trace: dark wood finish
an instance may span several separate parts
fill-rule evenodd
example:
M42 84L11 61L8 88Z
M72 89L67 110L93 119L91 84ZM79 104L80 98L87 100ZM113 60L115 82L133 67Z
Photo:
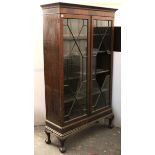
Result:
M74 9L74 11L71 10L67 8L61 8L60 12L61 11L60 13L64 14L68 13L66 14L70 14L73 13L79 15L90 15L99 16L97 15L102 16L109 17L113 17L113 13L104 11L105 12L98 12L97 10L93 10L79 9Z
M121 52L121 27L119 26L115 27L114 28L114 51L117 52Z
M59 60L60 72L60 90L61 104L61 108L60 108L62 116L61 114L61 123L63 126L64 120L64 92L63 94L64 90L64 56L63 58L64 53L63 48L64 50L63 43L63 21L61 19L61 14L59 14L59 21L60 27L59 42L59 52L60 50L59 54L60 62Z
M60 139L58 138L60 145L59 144L59 149L61 153L65 153L66 151L65 144L64 146L65 142L66 139Z
M112 124L114 117L114 115L112 115L106 118L107 120L108 118L108 128L112 129L113 128L113 124Z
M60 63L61 59L59 47L59 42L60 28L59 30L60 25L59 20L59 15L57 14L53 14L55 15L44 15L44 29L43 33L44 41L43 39L44 47L44 65L45 85L45 89L46 109L46 118L51 121L57 124L61 125L62 117L61 95L61 91L62 92L60 88L61 76Z
M114 18L112 17L108 17L96 16L92 16L92 25L91 36L92 34L91 39L91 54L93 50L93 30L94 26L93 24L93 20L111 20L112 22L112 32L114 31L113 26L114 28ZM110 83L110 103L112 103L112 85L113 71L113 47L114 33L112 33L112 39L111 50L112 48L111 57L111 66L110 73L111 77L110 80L111 78ZM102 108L97 111L96 111L92 113L97 113L101 111L104 111L104 108ZM91 68L90 66L91 70L91 72L90 76L92 73L92 56L91 58ZM91 106L92 104L92 98L91 100ZM92 80L92 75L91 78ZM92 107L91 110L92 112ZM92 83L91 86L92 87ZM92 90L92 88L90 89Z
M92 20L96 19L99 20L114 20L114 18L113 17L101 16L92 16Z
M73 129L81 126L87 124L85 123L90 123L90 122L98 119L110 114L112 114L112 109L110 108L106 109L105 110L94 115L88 116L90 117L85 117L81 119L77 120L79 121L72 120L72 123L70 123L66 122L66 125L62 126L54 126L56 125L49 123L51 122L46 121L46 125L52 128L62 134L64 134L64 133Z
M75 4L64 3L58 2L60 3L56 3L41 5L41 6L43 9L44 14L51 14L55 13L55 14L57 13L64 14L68 13L66 14L73 14L86 15L101 16L114 17L114 12L118 10L117 9L102 7L91 6Z
M110 73L111 71L111 75L110 88L110 102L112 105L112 88L113 82L112 84L113 78L113 52L114 38L114 19L112 22L112 42L111 47L112 51L111 56L111 69Z
M43 40L44 46L44 64L45 86L46 112L46 128L45 132L47 136L46 144L51 143L50 138L50 132L52 132L59 138L60 144L59 148L61 152L65 152L64 142L66 138L64 138L66 134L70 135L73 131L87 124L94 122L103 117L109 119L109 127L111 127L113 117L111 105L101 108L93 112L92 109L92 99L91 95L92 89L92 63L93 41L93 19L108 20L112 20L112 47L113 45L113 40L114 14L117 9L81 5L64 3L55 3L51 4L42 5L43 10L44 24ZM86 85L87 91L87 104L88 112L85 114L69 120L65 121L64 118L64 107L65 109L64 102L64 50L63 27L63 18L78 19L88 19L87 36L88 36L87 41L87 62L86 66L87 70L87 87ZM110 102L112 102L112 79L110 85ZM112 71L113 61L111 61L111 80L112 78ZM113 51L110 59L113 60Z
M65 14L71 14L73 13L77 15L87 15L98 16L109 17L114 18L114 13L112 12L103 11L93 10L77 9L74 9L74 11L67 8L53 8L55 9L51 8L53 9L47 8L46 7L43 11L44 14L53 14L57 13L58 15L58 13Z
M45 130L45 132L47 137L46 141L45 139L46 144L51 144L50 136L50 132L49 132Z
M87 19L88 21L88 32L90 32L90 16L80 15L64 14L63 13L63 17L61 13L60 18L60 34L63 34L63 20L64 18L73 19L73 18L76 19ZM60 48L61 58L60 64L61 68L61 78L62 76L61 80L62 78L61 83L61 92L63 92L64 88L64 66L63 68L64 61L63 57L64 53L63 55L64 49L63 40L63 36L61 36L60 39L60 46L61 44ZM87 81L89 81L90 77L89 79L90 75L89 73L90 67L89 68L90 62L89 63L90 58L90 33L88 33L88 44L87 48L88 46L87 53L88 51L87 66L88 72ZM89 97L90 91L87 91L87 101L89 104ZM62 99L61 101L63 104L64 98L64 93L61 94ZM91 90L88 88L90 87L89 82L87 82L87 90ZM65 104L60 105L62 106L62 109L64 109L64 105ZM61 112L63 115L64 117L64 110ZM66 121L65 123L63 119L63 125L65 125ZM90 110L89 109L88 115L90 114ZM80 116L81 119L84 116ZM71 120L72 122L75 120Z
M90 37L91 41L91 43L90 47L91 45L90 49L91 47L90 51L91 55L90 60L90 109L91 113L93 110L92 109L92 105L91 107L92 103L92 93L91 95L92 87L92 66L93 68L92 64L93 60L92 56L93 50L93 27L94 29L93 20L93 16L91 16L91 30L90 31L91 35L91 39Z
M41 5L42 8L46 8L47 9L48 8L49 9L57 7L63 8L66 7L64 8L69 8L70 10L70 8L74 9L78 8L78 9L93 10L101 11L105 10L103 11L113 12L117 11L117 9L111 8L102 7L96 6L87 5L75 4L66 3L60 2L56 2L58 3L54 3Z

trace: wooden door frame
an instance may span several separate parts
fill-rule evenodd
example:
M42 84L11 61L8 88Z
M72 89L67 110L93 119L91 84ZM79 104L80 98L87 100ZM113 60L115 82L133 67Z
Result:
M112 87L113 71L113 48L114 32L114 17L100 16L91 16L91 55L92 55L93 51L93 31L94 27L93 20L111 20L112 22L112 34L111 47L112 51L111 56L111 64L110 77L111 75L110 82L110 89L109 87L110 91L109 89L110 96L109 94L110 102L110 107L109 105L96 110L97 111L93 111L92 106L92 96L90 93L90 111L92 115L105 110L107 108L111 108L112 104ZM90 65L90 81L91 93L92 91L92 56L90 58L91 59L90 62L91 62Z
M58 55L62 58L59 60L61 60L60 64L61 78L60 89L61 87L60 93L61 91L61 116L62 124L71 123L72 123L79 120L83 119L89 116L91 111L90 110L91 105L90 104L90 55L90 38L91 38L90 34L91 24L91 20L90 16L85 15L65 14L60 14L60 45L60 55ZM77 117L70 120L64 122L64 53L63 36L63 19L66 19L64 18L73 19L86 19L88 20L88 24L87 37L88 38L87 43L87 56L88 54L87 60L87 64L86 68L87 74L87 103L88 113L84 115L80 116Z

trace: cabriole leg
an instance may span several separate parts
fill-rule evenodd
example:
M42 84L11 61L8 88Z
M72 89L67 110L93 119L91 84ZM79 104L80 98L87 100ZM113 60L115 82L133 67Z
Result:
M107 119L109 120L108 124L108 128L113 128L112 121L113 123L114 115L112 115Z
M46 144L51 144L50 136L50 132L49 132L45 130L45 132L47 137L46 141L45 139Z
M67 152L66 151L66 149L64 145L65 141L65 139L59 139L58 137L60 144L59 149L61 153Z

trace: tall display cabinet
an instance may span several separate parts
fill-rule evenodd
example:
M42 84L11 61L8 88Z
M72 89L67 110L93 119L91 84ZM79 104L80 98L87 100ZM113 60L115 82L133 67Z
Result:
M112 78L113 56L113 46L114 14L116 9L82 5L63 3L54 3L52 4L41 5L43 12L43 33L44 55L44 64L45 86L46 112L46 120L45 133L47 134L47 138L46 142L47 144L51 143L50 137L50 133L54 133L60 141L60 145L59 149L61 152L65 152L64 142L68 136L77 132L91 125L98 120L102 118L109 120L108 126L111 127L113 118L114 118L111 105L112 95Z

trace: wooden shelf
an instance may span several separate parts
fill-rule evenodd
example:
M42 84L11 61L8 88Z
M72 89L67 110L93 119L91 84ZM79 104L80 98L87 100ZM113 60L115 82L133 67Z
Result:
M98 69L96 71L92 73L92 75L99 74L107 73L111 71L110 70L106 70ZM81 73L83 72L74 72L77 74L81 74L79 75L83 74L84 75L89 74L85 72Z
M111 54L111 51L109 50L104 51L106 50L100 50L96 48L93 48L93 56L97 56L97 54L99 54L103 53L104 55L104 53L109 54Z
M110 34L108 33L106 34L93 34L93 36L110 36Z
M71 80L80 79L80 76L76 76L78 77L70 77L66 79L64 79L64 81Z
M64 35L63 38L65 40L72 40L70 41L79 40L87 40L88 39L87 36L74 36L74 38L71 36Z
M110 70L107 70L97 69L95 73L92 74L101 74L110 72Z
M74 58L72 57L79 57L79 59L82 58L87 58L87 56L85 55L81 56L79 52L79 55L75 55L69 56L65 55L64 58L66 60L70 60ZM68 53L70 52L69 50Z

